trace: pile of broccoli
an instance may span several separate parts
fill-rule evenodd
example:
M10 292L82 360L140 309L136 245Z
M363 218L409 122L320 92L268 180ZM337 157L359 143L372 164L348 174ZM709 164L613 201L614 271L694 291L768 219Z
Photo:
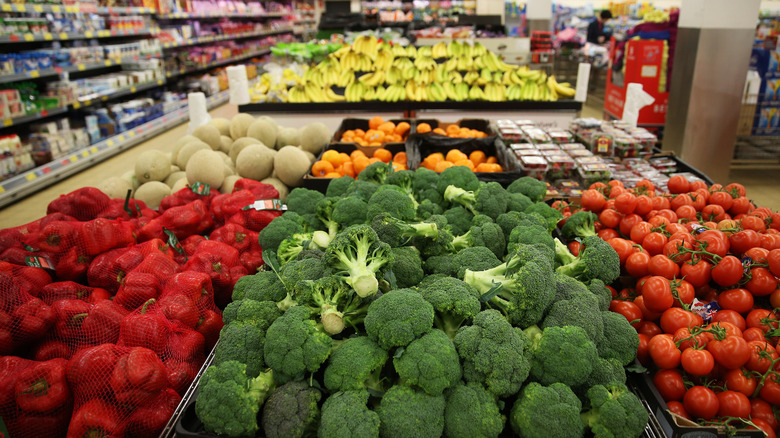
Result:
M452 167L439 174L426 169L396 172L382 162L369 165L356 180L346 177L333 180L324 194L298 187L289 193L286 211L258 234L266 266L236 283L232 302L223 310L224 326L213 362L202 377L195 409L206 431L226 436L307 437L495 437L512 434L524 437L639 437L649 418L641 403L626 387L625 369L634 359L640 342L635 330L624 317L608 311L611 295L607 286L618 278L620 265L615 251L593 233L593 217L581 213L563 227L563 236L582 239L583 248L577 258L550 235L563 216L543 202L545 183L522 177L505 188L496 183L482 183L466 167Z

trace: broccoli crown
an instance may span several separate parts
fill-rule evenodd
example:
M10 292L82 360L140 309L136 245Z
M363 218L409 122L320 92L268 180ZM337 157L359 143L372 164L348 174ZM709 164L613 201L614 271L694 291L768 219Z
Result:
M253 436L258 430L257 415L261 405L273 387L273 378L271 373L264 373L255 378L248 378L245 365L235 361L228 361L217 365L212 365L204 373L199 384L199 392L195 405L196 414L208 432L229 436Z
M506 419L500 412L495 397L484 389L481 385L471 383L466 385L460 384L447 391L444 419L445 425L445 436L452 438L497 438L503 430Z
M522 212L533 204L533 201L522 193L512 193L507 190L508 195L507 206L507 211Z
M417 208L417 218L421 220L425 220L434 215L442 215L444 211L439 202L433 202L428 199L423 199L419 204ZM433 192L436 193L438 196L438 192Z
M446 219L447 223L450 227L452 234L457 235L465 234L471 227L471 223L474 216L471 212L460 206L456 206L444 211L443 215ZM455 166L459 168L464 166Z
M436 327L444 331L450 338L454 338L456 332L465 321L473 319L481 310L480 295L472 286L460 280L450 277L440 277L419 286L418 290L425 300L432 304L436 313L435 322Z
M419 251L413 247L400 247L391 249L394 260L390 266L399 288L407 288L415 286L423 279L425 275L422 268L422 260Z
M366 219L369 221L379 214L385 213L401 220L408 221L413 221L416 215L415 205L410 198L400 191L396 190L384 190L375 192L368 201L367 214Z
M598 217L592 212L582 210L572 214L565 222L561 229L561 233L564 238L569 241L573 240L577 238L582 238L596 235L594 224Z
M378 187L378 185L374 183L361 180L353 180L344 195L344 197L359 197L367 202L376 191Z
M482 384L489 392L498 397L506 397L518 392L529 374L530 365L524 354L526 343L526 337L519 328L512 327L506 319L496 310L487 310L479 313L473 320L473 325L461 327L454 338L454 343L459 355L462 359L463 375L466 381Z
M442 215L432 215L423 223L434 225L439 233L435 236L431 237L414 237L411 242L421 253L424 257L429 257L437 255L449 254L453 250L452 245L453 237L449 229L447 218Z
M538 226L545 229L545 234L550 234L547 230L547 225L545 219L540 215L536 213L528 213L513 211L509 211L496 218L496 222L502 229L507 240L508 240L513 230L519 227L525 227Z
M439 237L439 233L438 226L434 223L425 222L415 223L395 218L391 214L382 213L373 217L370 221L370 226L376 232L379 239L392 247L397 247L405 245L413 238L427 238L434 239Z
M444 427L444 421L445 399L443 395L432 396L405 386L397 385L390 388L382 397L378 411L380 422L380 436L384 438L441 438Z
M354 196L339 199L334 206L332 214L332 218L343 228L344 228L354 225L366 223L366 217L368 206L367 202L359 197Z
M236 283L234 287L232 300L237 301L245 298L260 301L271 301L278 302L284 300L287 294L287 290L274 271L261 271L255 274L243 276Z
M566 263L556 269L557 271L569 276L577 278L582 281L587 282L593 279L598 279L606 284L610 284L616 280L620 274L620 264L619 257L614 249L606 242L597 236L583 238L581 249L578 257L574 258L570 263Z
M312 258L290 261L281 267L279 274L281 281L285 286L288 293L294 293L295 289L300 282L308 280L314 280L323 277L326 273L326 268L322 259Z
M554 252L555 248L555 244L553 239L549 232L543 227L536 225L530 226L519 226L515 228L510 232L507 244L507 252L511 253L517 250L522 245L541 245L547 247Z
M296 258L298 261L310 258L315 258L321 260L324 254L323 250L319 248L312 248L301 251Z
M323 403L318 434L318 438L378 438L380 421L377 413L372 411L366 406L370 394L364 390L354 390L334 393Z
M392 166L380 161L371 164L358 174L358 180L376 184L379 185L386 184L389 173L392 172Z
M490 269L500 265L501 262L494 252L484 246L474 246L462 249L454 255L452 263L457 270L454 274L460 279L464 278L466 270L477 271L481 271Z
M476 214L472 219L472 226L480 226L489 223L495 223L494 219L486 215L482 214Z
M233 324L237 325L242 324L251 324L257 327L263 331L267 330L270 326L282 313L276 303L271 301L258 301L250 299L244 299L239 301L235 301L228 304L223 311L223 322L227 325Z
M444 195L444 199L452 203L457 203L462 205L475 215L482 214L487 216L494 220L500 215L507 211L508 195L505 189L497 182L483 183L476 191L470 191L464 190L453 185L446 188Z
M476 175L468 167L462 166L453 166L446 169L440 174L437 182L436 182L438 191L443 195L447 188L451 185L467 191L475 191L480 187L480 183Z
M466 234L455 237L452 243L453 247L458 250L467 247L485 247L494 253L496 257L501 258L504 256L506 249L506 243L504 235L499 225L491 222L472 226Z
M585 395L588 389L596 385L625 384L627 378L625 368L620 362L615 359L605 359L600 357L594 362L592 371L583 384L576 388L578 394Z
M424 262L423 267L426 274L430 275L439 274L447 276L456 276L456 266L454 263L454 256L451 254L442 254L444 255L430 256Z
M316 218L322 225L328 233L331 238L336 234L342 225L333 217L333 214L336 203L342 198L330 197L325 197L320 200L316 206L315 215Z
M612 293L606 286L602 280L596 279L592 279L587 285L588 290L596 296L598 300L599 304L599 309L603 311L608 310L612 299Z
M264 367L263 357L264 353L265 331L259 327L252 324L228 324L223 327L220 333L220 341L216 347L214 359L214 364L217 365L230 361L236 361L246 365L246 374L251 377L256 377Z
M289 236L294 234L303 232L303 222L301 216L293 212L294 216L288 216L289 211L284 214L274 219L258 233L258 241L263 250L269 250L276 251L281 242Z
M531 382L522 390L511 411L510 422L513 430L522 438L559 438L582 437L586 427L580 418L581 402L569 387L561 383L553 383L547 387L535 382Z
M525 195L533 202L539 202L543 200L547 192L547 188L544 182L531 177L522 177L516 180L509 185L506 190L511 193L519 193Z
M329 356L333 341L329 336L318 329L315 322L309 319L310 315L309 310L302 306L294 306L289 309L269 327L266 336L264 358L269 367L278 374L281 380L291 380L303 376L305 371L316 372Z
M415 339L430 331L434 321L434 311L432 305L425 300L418 292L410 289L397 289L384 294L370 304L364 323L367 334L380 345L383 349L388 350L395 347L404 347L408 345Z
M322 396L319 390L310 386L307 381L293 381L278 387L271 393L263 408L262 421L263 430L266 438L301 438L306 435L315 432L320 413L318 403Z
M525 211L526 214L531 214L535 213L538 214L544 218L546 229L550 232L556 229L558 223L563 217L561 213L558 210L551 207L547 204L543 202L537 202L529 206Z
M603 338L604 334L604 327L601 312L598 308L598 301L596 297L591 294L585 288L586 292L580 295L576 295L569 299L554 302L550 307L546 316L541 324L541 328L554 327L575 326L583 328L591 341L596 342Z
M300 187L292 189L288 195L286 201L288 211L292 211L300 215L315 214L318 203L326 196L320 192Z
M388 353L375 342L366 336L348 338L333 351L324 374L324 384L327 389L333 392L338 391L355 390L368 388L381 391L381 385L379 374L388 357Z
M432 170L422 167L420 167L414 171L412 185L414 192L419 193L427 189L437 189L437 186L439 178L439 174Z
M446 277L450 277L448 275L440 274L432 274L427 276L418 284L417 289L420 290L420 289L429 287L430 285L439 280Z
M414 172L409 170L403 170L399 171L391 171L385 183L401 188L406 195L411 199L416 207L418 206L418 202L414 195L413 182L414 176Z
M295 289L294 298L299 305L307 306L312 315L319 315L325 333L332 335L341 333L347 325L354 327L363 321L367 308L367 304L353 292L351 288L339 278L334 276L328 276L313 280L306 280L298 283Z
M329 182L325 195L325 196L330 197L341 197L345 196L346 192L351 184L354 180L354 178L347 176L337 178L333 179Z
M295 233L284 239L279 245L277 252L278 258L281 264L283 265L293 260L297 259L297 257L302 251L316 246L313 242L313 233Z
M378 286L377 272L385 266L394 260L389 245L379 240L375 231L370 226L362 224L349 227L344 230L333 239L325 252L324 263L335 271L335 275L340 277L355 290L360 297L366 297L376 294Z
M588 337L584 330L578 326L555 327L549 327L542 330L535 326L531 326L525 331L530 340L531 372L533 379L545 385L559 382L571 387L583 384L593 370L593 364L598 356L595 344Z
M555 272L553 277L555 282L555 302L566 300L570 300L576 297L587 297L584 299L589 299L592 295L585 284L576 279L557 272Z
M462 372L459 357L452 341L443 331L437 330L432 331L411 342L401 354L396 354L392 362L401 380L405 384L418 387L430 395L441 395L445 389L449 388L460 382Z
M639 345L639 338L637 332L626 319L619 314L609 311L602 311L601 316L604 328L603 337L596 341L597 348L600 356L607 359L614 359L624 366L628 365L635 359Z
M597 385L589 389L587 393L589 404L589 411L581 414L582 419L596 438L629 437L640 437L649 419L648 414L637 396L630 392L625 385L618 384L606 385Z

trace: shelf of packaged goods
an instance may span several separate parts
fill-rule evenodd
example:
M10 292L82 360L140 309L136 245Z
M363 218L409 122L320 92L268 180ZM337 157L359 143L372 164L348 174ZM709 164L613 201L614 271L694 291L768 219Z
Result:
M43 33L30 33L6 35L0 36L0 44L36 42L55 41L60 41L77 40L99 38L124 37L129 36L150 36L157 33L159 29L153 29L149 30L134 31L116 30L86 31L82 33L70 33L66 32L52 33L47 32Z
M292 32L294 29L288 28L286 29L273 30L258 32L251 32L227 35L205 36L188 39L180 42L162 43L161 45L163 49L168 49L214 42L246 38L268 36Z
M315 19L301 19L299 20L294 20L293 23L298 24L316 23L317 20Z
M12 4L2 3L0 6L0 12L35 13L92 13L106 15L152 14L156 13L156 9L152 8L134 7L98 7L91 5L64 5L32 4L28 3L22 4Z
M6 75L0 75L0 83L8 83L53 76L57 76L63 73L71 73L98 70L108 67L117 66L138 61L144 59L150 59L155 56L149 55L142 55L131 58L127 58L120 60L106 60L94 63L79 63L73 66L61 67L56 67L48 69L33 70L25 73Z
M218 12L197 13L177 12L171 13L157 14L157 17L161 19L202 19L225 18L280 18L289 14L283 13L251 12L239 13L228 13L217 11Z
M219 61L191 68L185 68L174 71L170 71L166 73L166 78L174 78L179 76L197 72L243 60L254 57L263 55L270 53L270 49L264 49L259 51L258 51Z

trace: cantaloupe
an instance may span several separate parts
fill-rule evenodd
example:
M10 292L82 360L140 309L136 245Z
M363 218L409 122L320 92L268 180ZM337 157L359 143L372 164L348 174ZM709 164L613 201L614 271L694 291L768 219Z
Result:
M227 154L230 150L230 148L233 142L232 138L229 136L224 136L224 135L220 137L221 141L220 151L221 151Z
M177 165L173 164L172 163L170 170L170 172L171 174L177 172L181 171L181 170Z
M246 136L247 131L249 127L255 120L253 116L244 113L240 113L232 118L230 125L230 135L234 140Z
M277 136L277 127L270 122L271 121L258 119L250 125L247 131L247 137L255 138L262 142L265 145L275 145Z
M224 164L223 171L225 177L230 176L232 176L236 174L234 169L226 164Z
M258 145L256 144L264 145L258 140L253 138L247 137L243 137L234 141L228 153L229 158L235 163L238 155L244 148L250 145Z
M162 182L156 181L151 181L141 185L135 192L134 198L144 202L148 207L157 210L162 199L172 193L172 190L169 186Z
M278 150L287 145L298 146L301 144L301 131L295 128L281 128L277 135L275 148Z
M134 168L136 176L141 183L145 183L151 181L162 181L170 174L171 168L170 158L164 153L158 150L147 150L140 154L137 159Z
M276 171L278 179L284 183L289 187L298 187L302 184L303 176L307 174L311 166L311 161L305 152L299 148L294 146L285 146L279 150L274 158L274 168Z
M186 172L188 183L191 185L197 182L208 184L213 189L219 189L225 177L224 169L225 165L218 153L210 150L201 150L193 154L187 164Z
M185 135L177 140L174 144L173 148L171 152L171 163L177 163L177 159L178 153L182 147L188 143L198 140L198 138L192 135Z
M314 122L301 129L301 146L303 149L316 155L331 141L332 134L328 128L323 124L319 122Z
M115 199L115 198L124 199L127 195L129 189L132 193L133 188L130 182L123 178L114 176L106 179L95 186L110 198Z
M171 189L171 193L175 193L181 190L182 189L187 187L188 183L186 176L185 177L180 179L174 183L173 187Z
M267 122L271 124L274 128L274 132L278 134L279 128L279 126L275 119L269 116L264 115L257 118L256 120L262 120Z
M170 187L174 187L172 186L180 179L185 178L186 180L186 172L182 171L178 171L178 172L171 173L166 179L164 183Z
M223 118L213 118L207 123L217 128L220 132L220 136L230 136L230 120Z
M258 181L268 177L271 173L274 167L274 152L262 145L254 144L246 147L239 153L236 159L236 172L242 177L252 179Z
M289 190L287 186L282 181L277 178L273 177L269 177L262 180L261 182L267 184L273 185L279 193L279 197L283 202L286 201L287 195L289 194Z
M234 163L226 153L220 151L216 151L217 153L221 158L224 164L234 170L235 169L235 165Z
M221 137L219 129L212 125L208 124L198 127L193 133L193 135L209 145L213 150L219 150L222 145Z
M120 178L124 179L130 183L132 187L133 191L134 191L141 185L140 181L136 178L134 170L129 170L124 173Z
M316 160L316 156L312 153L308 151L302 149L303 151L309 159L310 163L313 164Z
M220 193L232 193L234 188L235 182L242 178L237 175L229 175L231 176L226 176L220 189Z
M176 164L182 169L186 171L186 166L188 162L192 155L201 150L211 150L211 147L207 144L199 140L196 140L185 145L181 148L177 156L177 160Z

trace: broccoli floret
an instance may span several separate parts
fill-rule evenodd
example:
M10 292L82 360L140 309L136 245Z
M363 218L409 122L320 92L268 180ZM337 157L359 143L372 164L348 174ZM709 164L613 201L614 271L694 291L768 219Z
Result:
M620 260L615 250L606 242L597 236L593 236L583 239L581 249L578 257L574 257L571 261L557 268L557 271L566 275L579 279L580 281L587 282L593 279L598 279L606 284L610 284L616 280L620 274ZM563 263L569 259L570 254L565 246L556 244L556 253Z
M316 231L313 233L297 233L290 236L283 240L279 245L277 252L278 258L281 264L284 265L291 261L296 260L302 251L310 249L319 249L326 248L330 240L328 234L323 231Z
M415 286L423 279L425 275L422 268L422 260L419 251L413 247L400 247L391 249L394 259L390 266L391 270L395 276L396 281L398 288L407 288Z
M258 301L250 299L244 299L229 303L223 311L223 321L225 325L237 324L251 324L265 331L283 313L273 301Z
M303 376L304 372L316 372L327 359L333 342L330 337L318 328L316 323L310 319L310 311L304 306L294 306L289 309L270 326L266 334L264 357L265 361L277 376L277 381L289 381Z
M553 238L545 228L536 225L532 226L520 226L513 229L510 234L507 244L507 252L511 253L517 250L522 245L542 245L549 248L551 251L555 251L555 244Z
M403 170L399 171L394 171L389 174L385 183L400 187L414 203L415 208L417 208L419 204L414 195L413 182L414 176L414 172L409 170Z
M603 336L596 341L597 348L600 356L607 359L614 359L624 366L628 365L635 360L639 345L639 338L636 331L626 318L617 313L609 311L602 311L601 316L604 328Z
M518 179L513 182L507 187L507 191L511 193L519 193L525 195L533 202L541 202L545 197L547 192L547 188L544 182L534 178L525 176Z
M274 387L273 377L271 372L261 374L253 378L248 378L245 365L235 361L230 361L217 365L212 365L204 373L199 384L199 393L196 400L195 409L196 414L203 424L206 431L212 433L231 437L248 436L254 436L259 429L257 419L257 415L263 402Z
M522 193L514 193L507 191L508 195L507 207L507 211L522 212L533 204L533 201Z
M507 209L508 195L502 186L496 182L492 182L481 185L476 191L467 191L454 186L448 186L443 195L445 200L451 203L459 203L475 215L479 214L483 214L495 220L501 214L505 213Z
M325 253L324 263L335 271L335 275L340 277L355 290L358 295L363 298L376 294L378 286L377 272L386 265L392 263L393 258L390 246L380 240L374 230L369 225L355 225L345 229L332 240Z
M285 286L288 294L294 294L296 288L300 282L308 280L315 280L327 275L326 269L323 260L315 258L309 258L301 260L293 260L282 266L279 273L280 279Z
M451 339L442 330L433 330L427 334L409 344L401 353L394 356L393 365L403 384L418 387L431 396L441 395L448 388L460 382L462 372L459 357Z
M456 206L444 211L443 215L446 219L448 224L453 235L462 235L469 231L471 227L471 223L474 216L471 212L460 206ZM462 167L461 165L456 167Z
M471 225L474 226L480 226L489 223L495 223L494 219L486 215L480 213L480 214L475 215L472 219L472 221Z
M284 285L273 271L261 271L255 274L243 276L235 284L232 297L232 301L238 301L245 298L260 301L270 301L279 302L285 299L287 295L287 291Z
M447 275L441 274L432 274L427 276L418 284L417 289L429 287L432 284L440 279L448 277Z
M307 306L312 315L319 317L325 332L332 335L341 333L346 326L354 327L363 321L367 308L367 304L353 292L351 288L339 278L334 276L327 276L314 280L306 280L298 283L295 289L294 298L299 305Z
M364 390L336 392L328 398L322 406L320 426L318 432L318 438L377 438L379 434L380 419L378 414L368 409L366 405L370 394Z
M460 279L463 279L467 270L476 271L481 271L490 269L500 265L501 261L488 247L482 246L474 246L462 249L453 256L452 263L456 271L453 275Z
M437 274L441 274L445 276L455 276L457 267L454 263L454 256L451 254L442 254L444 255L432 256L427 258L424 263L423 266L425 273L429 275Z
M592 212L582 210L577 212L576 212L569 217L561 228L561 233L564 239L571 241L577 238L583 238L596 235L594 224L598 217Z
M566 300L570 300L576 297L585 297L585 299L590 299L591 294L586 285L576 279L557 272L554 273L555 289L555 302Z
M264 228L258 234L258 241L263 250L268 250L277 251L278 247L283 240L294 234L304 232L302 217L296 213L289 211L273 220Z
M536 245L526 245L508 257L506 262L490 269L479 271L473 271L467 270L464 275L464 281L470 284L483 295L482 301L486 300L491 307L501 310L512 324L523 328L535 324L540 321L554 300L555 292L552 267Z
M262 420L263 430L266 438L301 438L306 435L311 435L317 428L320 412L318 403L322 396L319 390L310 386L307 381L296 381L287 383L276 388L271 394L263 407Z
M326 196L320 192L300 187L296 187L287 195L286 203L288 211L292 211L302 216L311 214L312 215L316 214L317 204Z
M600 310L604 311L608 310L612 299L612 293L606 286L602 280L596 279L592 279L587 285L588 290L592 293L598 298Z
M329 237L328 241L334 237L342 225L332 216L337 202L342 199L333 197L325 197L319 201L316 207L315 216L324 227ZM326 247L327 243L321 246Z
M513 211L509 211L506 213L501 215L496 219L496 223L501 227L507 239L508 239L514 229L520 227L540 226L546 230L547 225L545 219L540 215L536 213L526 213ZM545 234L550 234L547 230Z
M417 219L421 220L425 220L434 215L442 215L444 211L442 207L438 203L434 203L427 199L425 199L418 205L417 210Z
M571 387L584 383L593 370L593 366L598 356L596 347L582 328L574 326L558 327L548 327L543 331L536 326L532 326L524 330L529 340L530 345L528 350L531 358L531 377L544 385L548 385L559 382Z
M411 241L412 245L418 249L424 257L428 257L440 255L449 254L453 252L452 242L454 238L449 229L446 217L441 215L433 215L424 221L424 223L435 225L439 234L435 237L414 237Z
M340 225L342 229L354 225L366 223L366 217L368 206L367 202L359 197L353 196L339 199L334 206L332 214L332 218Z
M344 197L359 197L367 202L376 191L379 185L370 182L359 180L354 180L350 185L344 195Z
M327 389L333 392L338 391L366 389L382 392L382 385L380 374L383 366L388 358L388 353L367 336L348 338L334 350L330 358L324 374L324 384Z
M593 295L582 285L583 292L572 296L570 299L566 299L554 302L550 307L546 316L540 326L543 330L548 327L553 327L576 326L582 328L587 334L591 341L596 342L604 336L604 327L602 319L601 312L598 307L598 299Z
M392 247L398 247L408 244L410 240L416 237L433 239L439 236L439 230L435 223L422 222L418 223L410 222L396 218L389 214L382 213L375 216L371 219L370 224L371 228L376 232L379 239Z
M590 429L595 438L632 437L639 437L647 424L649 415L636 395L629 391L625 385L614 384L605 386L599 385L590 388L586 394L589 402L588 411L581 414L581 418Z
M600 357L593 363L593 370L583 384L576 388L577 393L584 396L588 389L596 385L625 384L627 378L624 366L615 359L605 359Z
M405 386L397 385L389 389L382 398L378 411L380 422L380 436L384 438L440 438L444 428L444 421L445 399L443 395L432 396Z
M499 225L491 222L472 226L467 233L457 236L453 239L452 245L454 249L458 250L469 247L487 247L498 258L503 258L506 250L506 244L505 237Z
M416 213L415 206L411 200L403 192L396 190L382 190L375 193L371 197L368 202L366 219L368 223L376 216L385 213L398 219L410 222L414 220Z
M217 345L213 362L216 365L220 365L226 362L235 361L242 363L246 366L246 375L250 377L257 377L265 366L264 361L264 345L266 341L266 331L255 325L251 324L226 324L220 332L220 341Z
M457 331L465 322L473 319L481 311L480 294L472 287L463 281L450 277L440 277L419 286L418 290L425 300L432 304L436 314L434 323L436 327L445 332L450 338L454 338Z
M389 173L392 172L392 166L380 161L378 162L372 163L359 173L357 179L363 181L379 185L386 184Z
M452 185L464 190L471 191L475 191L480 187L480 183L474 172L467 167L463 166L453 166L446 169L440 174L437 182L436 182L438 190L443 196L448 186Z
M513 431L522 438L564 438L583 437L585 426L580 417L581 402L569 387L561 383L554 383L548 386L544 386L536 382L531 382L522 390L511 411L510 418Z
M473 325L461 327L456 334L454 341L458 353L462 360L463 376L466 381L482 384L492 394L498 397L507 397L518 392L529 375L530 365L524 353L527 341L525 336L521 329L513 327L497 310L487 310L479 313L473 320Z
M319 259L321 260L324 255L323 249L318 248L312 248L301 251L295 259L299 261L311 258Z
M351 184L354 180L354 178L347 176L337 178L333 179L329 182L327 190L325 195L328 197L343 197Z
M537 213L544 218L546 228L549 234L550 233L557 228L558 223L563 217L561 213L544 202L537 202L526 209L524 213L529 214Z
M388 350L394 347L405 347L415 339L429 332L432 328L434 320L434 307L429 303L416 291L409 289L397 289L384 294L370 304L364 323L367 334L383 348Z
M446 392L445 423L445 436L452 438L497 438L503 430L506 419L500 412L495 397L489 393L480 385L471 383L466 385L461 384L451 389Z
M418 196L422 197L418 199L421 203L424 199L429 199L427 196L427 190L434 189L438 194L438 190L437 186L439 178L439 174L432 170L422 167L420 167L414 171L412 184L413 190ZM439 193L439 199L441 199L441 195ZM440 203L433 200L436 203Z

